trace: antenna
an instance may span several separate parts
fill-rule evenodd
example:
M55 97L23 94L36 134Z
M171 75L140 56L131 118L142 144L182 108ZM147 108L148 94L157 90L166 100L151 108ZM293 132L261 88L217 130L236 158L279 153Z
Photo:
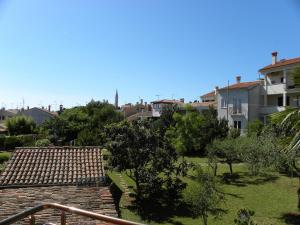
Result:
M160 96L159 94L158 94L156 95L157 99L158 101Z

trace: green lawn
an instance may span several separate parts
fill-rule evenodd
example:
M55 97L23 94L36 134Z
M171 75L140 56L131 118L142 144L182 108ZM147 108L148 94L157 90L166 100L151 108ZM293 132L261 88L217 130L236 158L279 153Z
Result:
M233 167L234 172L238 177L228 183L224 181L221 185L226 197L226 201L222 207L227 211L220 219L209 218L209 224L212 225L223 224L227 225L232 224L238 210L245 207L255 211L255 220L259 225L284 224L290 219L296 219L288 214L297 212L297 198L298 178L292 178L276 173L269 173L263 176L253 177L249 175L247 168L244 164L238 164ZM122 196L120 203L120 209L122 218L149 224L192 224L190 225L202 224L202 220L188 217L172 215L163 222L143 221L140 218L134 211L129 210L126 206L126 199ZM119 177L117 172L108 172L108 175L119 187L123 191L121 186ZM219 167L218 175L221 179L224 173L228 173L228 166L225 164L220 164ZM188 162L198 163L205 165L207 159L201 158L187 158ZM121 175L129 186L133 186L133 181L124 173ZM188 178L183 179L189 184L194 181ZM289 224L300 224L298 219L298 222ZM190 175L193 173L190 170Z

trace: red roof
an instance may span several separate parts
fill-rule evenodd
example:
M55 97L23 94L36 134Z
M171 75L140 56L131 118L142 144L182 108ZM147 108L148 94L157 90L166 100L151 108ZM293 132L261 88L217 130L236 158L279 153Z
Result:
M158 103L173 104L184 104L184 103L178 100L170 100L164 99L162 100L153 101L150 103Z
M201 96L202 97L214 97L215 95L215 91L213 91L208 93L207 93Z
M269 66L266 66L259 70L259 72L262 72L269 69L276 68L282 66L290 65L294 64L298 64L299 63L300 65L300 57L296 58L285 60L278 61L277 63L268 65Z
M226 87L219 89L219 91L226 90L228 89L226 88L229 88L229 90L238 89L247 88L252 87L257 85L262 81L254 81L250 82L244 82L238 83L231 85L228 87Z

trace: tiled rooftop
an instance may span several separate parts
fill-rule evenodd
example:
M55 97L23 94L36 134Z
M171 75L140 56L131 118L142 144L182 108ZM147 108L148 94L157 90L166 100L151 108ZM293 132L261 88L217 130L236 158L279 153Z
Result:
M231 85L228 86L230 87L226 87L219 89L219 91L223 91L228 89L231 90L246 88L254 87L255 86L259 84L260 83L262 82L260 81L253 81L251 82L244 82L238 83Z
M102 184L104 180L104 174L101 150L95 147L76 148L76 147L50 147L45 148L22 148L15 150L15 151L12 157L8 162L4 170L0 176L0 188L13 187L44 186L63 185L97 184Z
M275 68L278 67L285 66L289 65L298 64L300 65L300 57L297 58L282 60L279 61L274 64L271 64L260 69L259 72L264 72L268 70L269 69Z

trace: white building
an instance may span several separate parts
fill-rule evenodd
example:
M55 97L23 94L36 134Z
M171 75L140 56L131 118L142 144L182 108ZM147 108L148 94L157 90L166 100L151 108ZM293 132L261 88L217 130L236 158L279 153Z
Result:
M165 99L163 100L159 100L151 102L152 110L152 116L155 117L160 117L164 109L169 109L175 106L176 107L182 108L184 105L184 99L176 100L169 100Z
M259 107L261 103L260 94L260 86L262 81L245 82L241 82L241 77L237 75L236 83L220 89L218 89L217 102L218 118L225 118L228 122L229 127L237 128L243 131L246 129L248 121L254 119L259 118Z
M262 87L261 94L263 97L263 105L261 108L261 114L265 119L265 116L271 113L282 111L288 106L291 107L300 107L300 88L294 86L292 71L298 66L300 66L300 57L286 60L282 60L278 61L277 56L277 52L272 52L272 62L270 65L266 66L258 71L264 76L264 84Z
M259 71L264 77L264 79L250 82L241 82L241 77L237 75L235 84L217 90L217 97L216 95L218 113L218 117L227 119L230 127L241 129L242 133L246 128L248 122L257 119L266 122L266 116L272 113L282 111L286 109L286 107L300 107L300 88L294 86L292 71L298 66L300 66L300 57L292 59L277 61L277 52L272 52L272 63L259 70Z

